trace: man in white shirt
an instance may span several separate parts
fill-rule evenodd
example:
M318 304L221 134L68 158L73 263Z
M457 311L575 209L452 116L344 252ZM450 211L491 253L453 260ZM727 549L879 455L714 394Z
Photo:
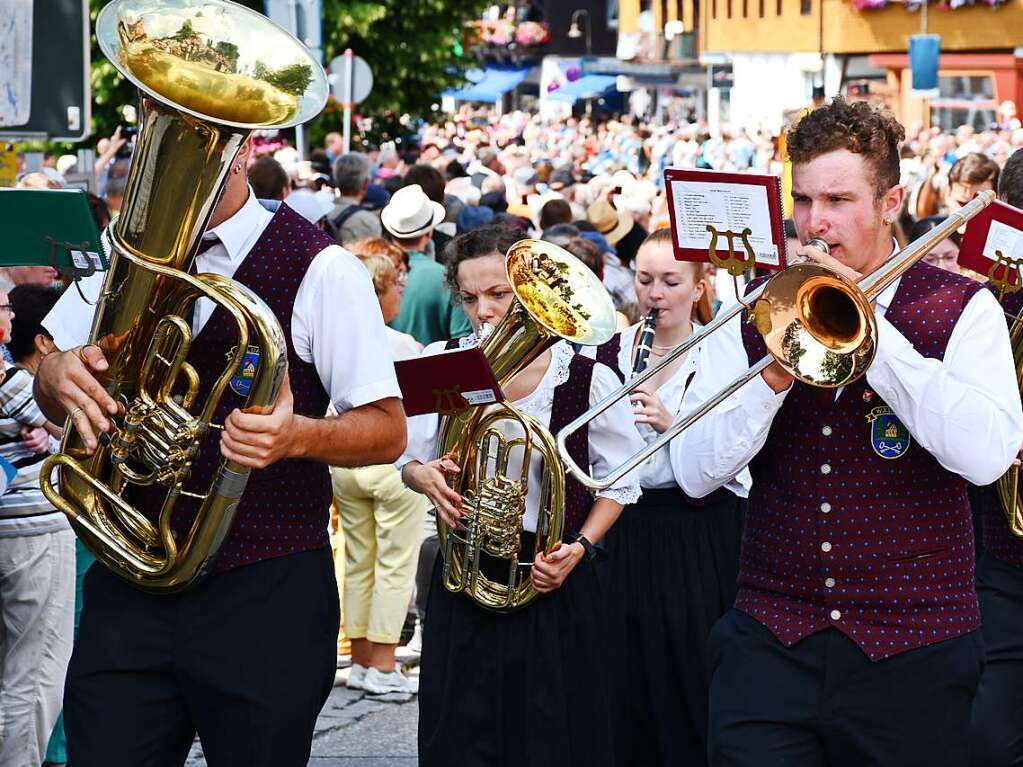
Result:
M359 262L286 205L270 213L254 197L244 175L246 148L230 176L196 259L197 269L235 278L262 297L280 322L287 342L289 376L272 412L261 415L240 412L246 390L233 382L214 418L225 423L218 453L253 469L233 528L221 548L214 570L202 583L178 595L149 595L123 582L102 566L91 568L85 579L82 621L68 675L65 704L69 757L77 765L181 765L198 730L208 760L220 764L270 765L303 764L308 758L315 719L333 683L339 605L326 529L331 492L327 465L354 466L392 462L405 446L404 419L382 319L368 274ZM66 413L91 450L98 433L112 430L118 408L94 375L108 368L99 346L87 345L92 308L75 289L68 290L44 323L62 351L45 357L35 380L39 405L57 421ZM232 337L224 313L202 298L192 317L194 340L188 359L204 377L221 367ZM215 446L196 459L190 482L211 474L219 457ZM197 509L185 499L171 523L180 542ZM89 300L99 297L100 280L81 285ZM143 495L139 509L151 517L160 506ZM340 416L322 417L332 403Z
M982 660L977 602L973 581L973 533L965 482L989 483L1009 467L1023 438L1023 420L1005 324L992 295L970 280L918 262L876 299L878 330L877 355L865 377L836 391L798 383L776 362L671 444L674 474L688 494L703 497L749 465L753 477L742 550L736 608L718 623L711 638L712 672L708 754L713 765L830 764L965 765L970 708ZM832 255L804 245L798 253L856 280L882 266L893 254L892 224L903 200L897 149L904 130L890 115L838 99L804 117L788 134L793 167L794 220L801 240L825 240ZM682 414L691 412L766 353L754 326L737 319L709 340L705 353L715 364L702 367L683 402Z

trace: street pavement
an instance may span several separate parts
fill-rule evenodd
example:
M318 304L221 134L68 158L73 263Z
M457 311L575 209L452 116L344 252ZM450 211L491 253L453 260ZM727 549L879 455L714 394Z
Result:
M414 767L418 764L417 747L418 704L416 698L405 695L372 696L361 691L349 690L343 685L349 672L346 668L338 670L334 687L317 721L309 767ZM185 767L208 767L198 742L193 747ZM410 676L416 675L419 669L411 669Z

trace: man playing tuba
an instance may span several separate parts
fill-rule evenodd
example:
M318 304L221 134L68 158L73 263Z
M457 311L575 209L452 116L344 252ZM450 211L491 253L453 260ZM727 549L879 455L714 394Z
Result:
M308 760L315 720L333 684L339 607L326 525L332 490L326 465L355 466L394 461L405 445L404 420L380 311L364 266L285 204L270 212L255 197L243 173L250 150L246 146L238 156L196 258L197 269L241 281L269 304L286 335L289 375L272 411L262 416L234 410L227 416L219 450L229 459L253 469L234 526L223 545L212 574L198 586L174 595L150 595L119 579L103 566L93 566L83 582L85 607L67 678L65 713L69 758L78 766L183 765L197 731L211 764L300 765ZM95 448L97 433L110 431L117 406L97 379L109 367L98 346L86 345L92 309L74 289L68 290L44 322L61 350L46 357L35 381L40 405L55 421L68 416L87 444ZM191 324L196 340L189 358L201 376L218 376L231 342L223 313L198 301ZM103 282L101 274L82 285L96 299ZM237 394L247 386L243 366L230 384ZM323 418L330 402L341 415ZM203 455L195 470L218 457Z

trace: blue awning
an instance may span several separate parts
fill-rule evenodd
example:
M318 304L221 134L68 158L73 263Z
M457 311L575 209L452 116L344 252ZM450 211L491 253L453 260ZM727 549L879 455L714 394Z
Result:
M471 69L466 72L467 85L459 89L446 90L440 95L464 101L496 102L507 92L518 86L530 72L530 68L520 69L498 69L489 67L485 69Z
M546 95L548 99L573 103L579 99L598 98L616 87L616 77L608 75L584 75L573 82L568 83L560 88Z

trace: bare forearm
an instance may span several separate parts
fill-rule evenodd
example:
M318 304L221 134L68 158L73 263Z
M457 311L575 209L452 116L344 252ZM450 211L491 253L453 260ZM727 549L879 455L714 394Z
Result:
M406 445L405 419L399 400L385 400L351 410L338 416L323 418L294 417L291 440L295 446L293 455L337 466L350 467L391 463L401 455Z
M623 509L622 504L605 497L597 497L587 518L580 531L589 541L596 542L601 540L620 515Z

